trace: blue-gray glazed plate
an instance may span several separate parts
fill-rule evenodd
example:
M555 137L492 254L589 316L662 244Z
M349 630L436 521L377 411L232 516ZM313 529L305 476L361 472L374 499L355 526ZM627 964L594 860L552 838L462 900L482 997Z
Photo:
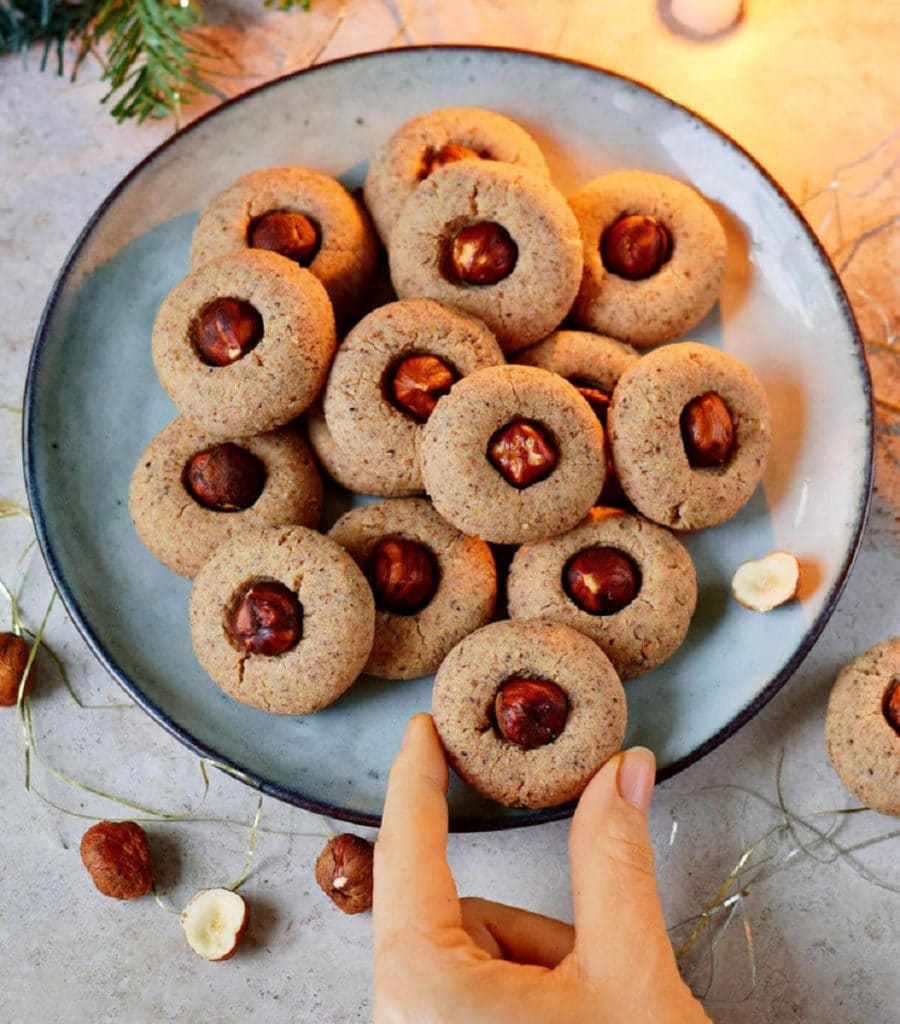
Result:
M201 670L192 653L187 614L189 586L147 555L130 525L126 497L132 468L148 441L175 413L154 375L149 340L154 314L167 291L187 272L190 234L205 201L234 178L257 167L306 164L358 187L371 154L401 122L422 111L452 105L488 106L521 122L544 147L557 185L565 192L607 170L630 167L666 173L690 182L713 201L728 230L730 264L719 305L691 337L726 349L747 362L763 380L774 411L774 445L764 482L740 516L724 526L686 539L698 571L701 598L686 644L666 665L628 685L629 741L654 748L664 777L683 769L745 723L790 676L814 642L835 606L855 554L867 512L873 468L869 377L847 300L825 254L788 198L744 151L702 119L639 84L588 66L529 53L496 49L441 47L374 53L329 64L277 81L227 104L170 139L127 176L95 213L71 253L50 296L33 352L25 394L24 451L28 493L42 551L67 608L99 660L150 715L194 750L235 768L267 792L304 807L360 823L378 822L387 773L408 715L430 706L430 679L396 684L363 679L334 705L309 718L279 718L240 705L224 697ZM803 599L766 616L746 610L729 597L729 579L737 564L778 547L793 551L808 570ZM537 812L499 809L454 780L450 795L452 827L459 829L505 828L564 816L570 806Z

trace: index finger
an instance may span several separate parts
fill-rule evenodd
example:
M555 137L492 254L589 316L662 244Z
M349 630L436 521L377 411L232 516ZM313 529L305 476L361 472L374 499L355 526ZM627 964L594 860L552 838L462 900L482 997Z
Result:
M461 925L461 910L455 885L446 858L448 827L447 791L448 771L443 751L430 715L418 714L409 721L399 753L390 772L381 829L375 846L373 915L376 947L382 934L399 929L420 928L436 929Z

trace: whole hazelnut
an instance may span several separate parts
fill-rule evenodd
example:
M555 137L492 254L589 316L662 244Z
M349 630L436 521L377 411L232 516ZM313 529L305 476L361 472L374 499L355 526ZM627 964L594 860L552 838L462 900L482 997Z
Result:
M144 895L151 889L153 882L152 864L146 834L140 826L130 821L116 822L102 821L88 829L83 835L80 846L81 858L97 889L104 895L119 899L133 899Z
M501 428L492 435L488 445L487 456L492 465L499 471L512 486L523 489L549 476L556 467L558 460L558 451L546 428L535 422L524 420L515 420Z
M627 215L619 218L604 231L601 241L601 253L603 264L610 272L630 280L639 280L650 276L658 271L671 255L671 237L665 226L653 217L640 215Z
M900 677L895 676L886 689L883 702L883 712L888 722L899 736L900 734Z
M427 605L432 598L437 588L438 573L432 553L425 545L400 537L384 537L375 545L365 564L365 572L373 591L377 608L397 614L414 614Z
M450 279L473 285L493 285L511 274L517 262L518 246L503 226L493 222L478 222L460 229L451 239L446 265L447 275Z
M444 361L436 356L424 354L409 356L401 360L394 369L390 382L390 393L394 406L418 422L426 422L436 406L439 398L448 393L458 378L456 371Z
M201 310L194 331L194 345L202 361L208 365L220 367L229 365L242 357L262 340L264 329L261 316L251 304L242 300L227 297L214 299Z
M438 149L429 148L423 155L418 176L420 181L428 177L436 170L449 164L468 159L481 159L480 153L466 146L453 143L449 143Z
M315 877L318 885L345 914L355 914L368 910L372 907L373 887L373 868L374 848L370 842L353 834L345 833L330 839L316 860Z
M271 656L279 655L293 648L302 637L302 609L297 596L282 583L272 580L261 580L248 585L239 596L228 617L227 626L230 638L236 645L256 654Z
M594 382L579 378L569 378L569 381L588 402L601 423L605 425L607 413L612 397Z
M563 571L564 586L570 597L580 609L594 615L612 615L621 610L633 601L640 589L640 571L632 559L621 551L607 546L597 546L584 549L568 560Z
M695 468L715 467L725 464L732 454L735 439L733 422L729 409L721 397L716 392L708 392L694 399L685 406L681 413L680 422L682 438L689 464Z
M258 498L265 484L266 472L262 461L247 450L231 442L226 442L194 454L185 467L184 482L189 493L202 505L213 510L230 512L249 508Z
M253 221L248 231L248 240L251 247L275 252L303 266L309 266L318 251L320 242L317 227L306 216L297 212L282 210L269 212Z
M0 633L0 706L13 706L17 704L21 681L30 653L30 645L22 636L9 632ZM23 696L30 693L34 684L34 665L32 664L24 685Z
M527 750L551 743L563 732L568 714L568 701L565 692L554 683L540 679L512 678L503 683L496 695L494 705L495 720L499 732L506 739Z

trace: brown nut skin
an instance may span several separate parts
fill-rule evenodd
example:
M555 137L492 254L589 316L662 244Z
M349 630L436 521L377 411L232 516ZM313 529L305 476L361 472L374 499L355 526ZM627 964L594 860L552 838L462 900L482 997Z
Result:
M80 846L81 858L97 889L104 895L119 899L133 899L144 895L151 889L153 882L152 866L149 847L145 832L139 825L130 821L117 822L102 821L88 829L83 835Z
M315 867L315 879L322 890L345 914L355 914L369 910L372 906L373 886L373 863L374 847L370 842L354 834L346 833L331 838L318 857Z
M605 230L601 239L601 255L603 263L607 270L629 280L641 280L657 272L671 255L671 237L666 227L653 217L640 215L622 216Z
M423 180L439 169L449 164L468 159L481 159L483 155L469 147L453 143L448 143L438 150L430 149L423 154L421 166L418 177Z
M390 396L394 406L419 423L425 423L433 411L440 397L448 393L459 377L455 369L437 356L423 354L405 357L394 368L390 383Z
M689 464L695 468L703 468L721 466L728 462L733 452L735 439L733 419L727 406L721 397L714 392L708 392L695 398L684 407L680 419L682 437Z
M241 358L261 340L264 330L262 318L256 309L249 303L235 298L225 297L215 299L202 309L194 328L194 345L202 361L211 366L227 366Z
M487 452L488 459L497 471L501 473L510 484L518 489L523 489L549 476L556 467L558 460L558 450L545 428L540 424L525 420L516 420L502 427L490 439Z
M434 557L425 545L400 537L386 537L379 541L366 561L365 574L371 585L377 609L403 615L415 614L429 603L437 589L438 573Z
M518 256L518 245L503 226L493 222L479 222L467 226L458 231L451 240L445 268L448 278L473 285L492 285L509 276L515 268Z
M894 730L900 737L900 677L894 677L885 692L883 703L883 713L888 722Z
M0 706L13 706L17 704L21 679L30 654L30 646L24 638L11 632L0 633ZM34 684L34 667L32 663L23 691L23 697L30 693Z
M512 678L503 683L497 693L494 704L494 713L497 729L501 736L525 750L530 750L551 743L557 739L565 727L568 714L568 700L564 691L556 684L542 679Z
M302 635L302 609L296 595L280 582L272 580L263 580L253 583L242 592L229 614L227 626L229 637L236 646L257 654L271 656L282 654L296 646Z
M253 505L260 496L266 481L266 470L262 461L246 449L231 442L226 442L194 454L185 466L184 483L189 493L203 506L214 510L227 512L244 510Z
M569 596L578 607L592 615L611 615L620 611L632 602L640 590L640 570L629 556L614 548L606 546L597 546L582 550L569 559L563 570L564 587Z
M320 241L319 233L314 223L301 213L283 210L269 212L251 222L248 231L248 241L251 247L275 252L295 262L304 267L308 267L318 252Z

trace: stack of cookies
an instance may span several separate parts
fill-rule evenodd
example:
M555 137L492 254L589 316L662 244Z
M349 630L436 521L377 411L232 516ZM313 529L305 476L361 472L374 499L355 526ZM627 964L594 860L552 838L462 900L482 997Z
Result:
M302 167L248 173L208 203L193 234L190 274L164 299L151 340L156 373L181 415L152 441L133 472L130 506L135 528L149 551L170 569L194 580L189 613L195 652L214 682L233 699L275 714L308 715L337 699L362 673L399 681L436 673L432 713L454 769L480 792L504 804L544 807L574 799L625 737L626 701L622 683L664 662L685 640L698 595L693 563L676 532L715 526L738 513L762 478L771 434L766 396L754 374L730 354L688 340L639 352L684 335L717 300L725 265L725 235L710 205L689 186L658 175L626 170L596 178L566 199L553 185L543 153L523 128L494 112L461 108L423 114L402 126L372 158L361 204L333 179ZM322 470L340 488L381 499L355 507L321 534ZM380 237L397 299L371 309ZM496 622L499 551L509 568L501 584L509 617Z

